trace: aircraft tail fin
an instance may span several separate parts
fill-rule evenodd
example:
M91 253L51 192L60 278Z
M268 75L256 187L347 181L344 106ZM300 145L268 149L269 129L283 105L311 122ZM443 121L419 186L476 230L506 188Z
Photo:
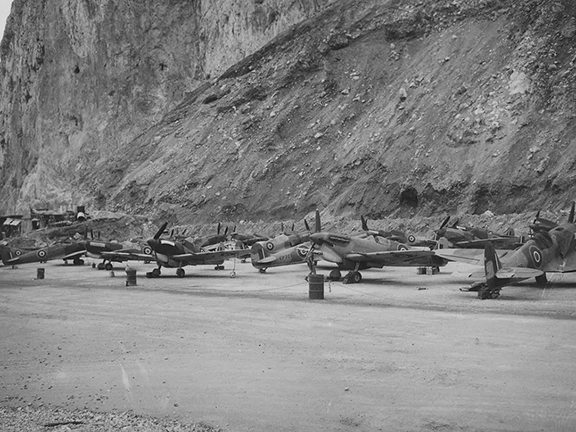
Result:
M8 265L8 259L9 261L12 257L11 249L8 247L4 245L0 245L0 256L2 261L4 265Z

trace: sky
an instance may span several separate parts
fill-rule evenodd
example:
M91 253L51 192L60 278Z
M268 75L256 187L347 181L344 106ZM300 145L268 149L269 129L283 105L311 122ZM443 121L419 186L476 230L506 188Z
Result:
M0 39L2 38L1 37L4 33L5 23L8 16L10 12L12 0L0 0Z

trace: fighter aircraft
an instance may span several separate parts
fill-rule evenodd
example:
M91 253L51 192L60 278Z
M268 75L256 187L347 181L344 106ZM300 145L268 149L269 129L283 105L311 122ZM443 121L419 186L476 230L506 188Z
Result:
M574 221L574 213L572 210L567 222L551 228L536 224L529 225L535 235L515 251L509 251L502 255L498 255L492 243L488 241L485 247L483 256L472 256L469 250L453 249L439 249L434 252L446 259L476 264L484 264L484 274L472 273L470 277L485 277L484 281L474 283L471 287L461 290L466 291L477 291L480 299L498 298L503 287L533 277L542 285L547 282L546 273L563 273L576 271L576 225Z
M382 237L370 237L350 236L327 232L318 232L310 235L314 251L318 246L322 259L338 264L339 269L331 271L329 276L330 280L339 280L341 276L341 270L350 270L343 280L344 283L359 283L363 279L359 270L371 268L381 268L385 266L397 266L438 267L446 265L448 261L436 255L431 250L413 249L402 243Z
M483 249L488 241L492 242L497 249L515 249L525 242L525 238L521 236L514 236L514 229L510 229L504 234L499 234L491 231L473 227L459 225L457 220L451 226L447 226L451 216L447 216L438 230L435 230L436 239L439 243L440 247L447 248L462 248Z
M251 261L253 266L263 273L270 267L275 267L296 264L306 263L310 253L311 248L310 237L311 232L307 221L303 220L307 231L301 232L295 232L293 226L291 232L285 232L271 239L257 242L251 247ZM315 231L320 232L320 219L319 212L316 211ZM281 230L284 231L283 225Z
M113 270L113 262L140 261L149 262L154 260L151 247L147 244L143 245L139 248L133 248L127 247L123 244L111 242L101 243L100 246L97 242L91 241L89 247L87 244L88 256L97 259L102 259L103 261L96 266L100 270L104 269L109 270Z
M80 258L87 253L84 243L73 242L75 243L58 243L31 251L13 250L7 246L0 245L0 253L2 256L2 261L4 265L9 265L14 266L19 264L34 263L41 263L57 259L63 259L66 264L71 259L74 265L83 265L85 261Z
M225 259L233 257L241 257L247 253L247 249L222 249L210 251L200 247L193 239L166 239L160 238L166 229L167 224L165 222L152 239L146 241L152 250L152 254L157 263L158 267L145 275L148 277L160 277L162 267L173 268L177 268L176 273L178 277L185 277L185 272L182 266L191 265L214 264L217 270L224 269L223 263Z
M396 230L385 231L381 230L374 230L369 228L367 219L363 216L361 216L362 229L368 234L376 237L376 236L390 239L391 240L411 246L425 247L432 248L436 246L437 240L418 238L412 234L408 235L402 231Z

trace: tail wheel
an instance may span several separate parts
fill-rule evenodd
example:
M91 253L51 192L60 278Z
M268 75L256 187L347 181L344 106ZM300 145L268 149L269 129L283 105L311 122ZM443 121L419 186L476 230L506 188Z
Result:
M180 278L183 278L185 276L185 272L184 269L180 268L179 267L176 271L176 275Z

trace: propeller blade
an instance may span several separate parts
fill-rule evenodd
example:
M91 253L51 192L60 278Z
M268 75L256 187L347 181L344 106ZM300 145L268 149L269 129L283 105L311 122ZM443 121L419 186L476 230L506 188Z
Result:
M94 239L94 234L92 229L90 230L91 238L93 241Z
M444 228L448 223L450 219L450 216L447 216L442 223L439 229L440 230Z
M228 227L229 226L225 227L224 236L226 236L228 232Z
M158 239L159 239L164 232L168 224L168 222L165 222L160 228L154 236L153 239L157 240Z
M448 223L450 219L450 218L449 214L443 221L439 229L435 230L434 233L434 241L438 241L440 238L444 236L445 232L445 228Z
M217 229L217 235L220 235L221 227L221 222L218 222Z
M570 223L574 223L575 210L576 202L572 202L571 210L570 213L568 221Z
M365 231L369 231L368 224L367 225L367 220L361 214L361 219L362 229Z
M292 223L291 231L293 232L295 227L295 225L296 224Z
M304 219L305 230L306 229L308 231L310 231L310 227L306 219Z
M316 209L315 218L315 232L321 232L321 226L320 213L318 209Z

